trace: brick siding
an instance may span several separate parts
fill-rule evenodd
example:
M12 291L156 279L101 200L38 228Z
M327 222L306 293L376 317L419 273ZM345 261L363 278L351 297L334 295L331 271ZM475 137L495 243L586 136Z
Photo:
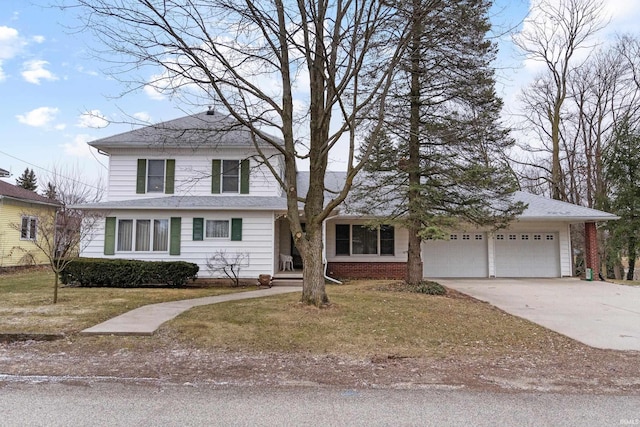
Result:
M405 262L387 262L383 263L369 262L329 262L327 268L327 272L328 276L340 279L395 279L404 280L406 276L406 269L407 267Z
M600 267L598 251L598 247L597 234L596 224L592 222L587 222L585 225L585 260L586 268L591 268L593 271L593 276L596 281L598 279L598 275L600 271Z

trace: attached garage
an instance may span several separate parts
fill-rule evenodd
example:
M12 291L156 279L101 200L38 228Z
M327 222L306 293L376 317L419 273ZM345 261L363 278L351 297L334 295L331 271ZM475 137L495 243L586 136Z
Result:
M480 277L488 277L488 255L487 234L483 232L468 233L464 232L451 233L448 240L427 240L422 244L423 276L428 277L459 277L463 278Z
M495 262L495 277L561 277L560 260L559 237L557 232L521 232L507 231L494 234Z

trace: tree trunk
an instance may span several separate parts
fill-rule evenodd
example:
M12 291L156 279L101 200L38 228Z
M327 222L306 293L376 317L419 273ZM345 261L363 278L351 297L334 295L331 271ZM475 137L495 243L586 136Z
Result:
M56 304L58 299L58 289L59 281L58 274L55 270L54 273L54 287L53 304Z
M635 236L630 236L628 242L628 269L626 279L632 281L634 277L635 264L637 256L636 247L636 240Z
M325 288L324 270L322 254L323 252L322 229L322 223L307 222L305 236L294 239L302 258L303 264L303 280L302 303L319 307L330 303Z
M422 279L422 274L420 226L420 218L422 214L419 210L420 186L420 140L419 136L420 128L420 44L422 32L421 15L417 13L420 9L420 1L414 0L413 5L412 40L410 48L411 52L410 114L410 135L409 135L407 168L409 184L408 193L408 230L409 236L407 258L407 275L406 280L408 284L418 284Z

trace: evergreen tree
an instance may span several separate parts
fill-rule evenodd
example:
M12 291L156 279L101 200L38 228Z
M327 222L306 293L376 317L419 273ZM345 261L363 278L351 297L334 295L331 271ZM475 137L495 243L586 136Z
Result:
M412 285L422 280L421 243L425 238L441 238L459 222L497 226L504 225L522 210L522 205L510 203L510 197L517 185L503 157L504 151L514 143L500 125L499 118L502 103L495 93L494 71L490 64L495 58L496 46L485 38L490 26L487 15L491 2L486 0L410 0L403 11L410 26L411 40L402 68L402 77L397 79L389 109L387 128L396 146L391 152L399 161L384 162L377 160L379 164L395 164L395 171L388 173L373 172L363 180L357 195L374 202L360 204L368 210L388 211L388 220L401 224L409 230L407 281ZM391 213L388 206L394 206Z
M635 263L637 258L638 246L640 235L640 129L633 127L627 117L616 129L614 141L606 148L604 162L606 179L610 186L610 209L622 219L617 221L609 222L608 226L613 240L609 245L614 248L624 249L628 258L627 280L633 280ZM608 258L618 259L620 255L618 252L617 256L609 254Z
M53 200L57 200L58 198L57 190L56 185L49 182L48 184L47 182L47 187L44 192L43 195L48 198Z
M16 185L31 191L36 191L37 187L37 179L33 170L33 169L26 168L22 175L16 179Z

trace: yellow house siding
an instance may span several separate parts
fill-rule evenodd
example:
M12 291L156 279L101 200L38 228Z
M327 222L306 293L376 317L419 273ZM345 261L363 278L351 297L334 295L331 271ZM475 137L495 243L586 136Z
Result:
M23 215L36 216L50 215L54 208L31 203L21 203L16 201L5 199L0 200L0 201L0 267L9 267L34 264L44 264L48 263L47 257L40 251L32 241L20 239L20 230L15 227L20 227L21 219Z

